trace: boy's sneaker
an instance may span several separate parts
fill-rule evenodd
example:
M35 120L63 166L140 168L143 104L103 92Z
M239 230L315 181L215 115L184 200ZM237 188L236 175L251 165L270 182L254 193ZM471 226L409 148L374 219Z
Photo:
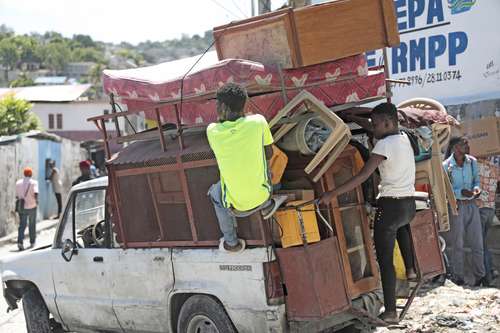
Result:
M18 243L18 247L19 251L23 251L24 249L24 247L22 243Z
M246 246L246 242L242 239L238 239L238 244L231 246L226 243L222 237L219 244L219 250L221 250L232 253L240 253L244 251Z

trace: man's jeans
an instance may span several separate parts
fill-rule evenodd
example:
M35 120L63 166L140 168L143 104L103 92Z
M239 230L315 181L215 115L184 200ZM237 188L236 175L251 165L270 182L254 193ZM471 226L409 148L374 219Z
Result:
M24 209L22 213L19 214L20 219L20 223L18 231L18 244L22 244L24 240L24 233L29 219L29 230L30 244L34 244L36 240L36 223L37 207L30 209Z
M484 256L485 276L486 280L491 281L492 275L492 259L491 254L487 246L487 236L489 228L492 224L495 213L495 210L492 208L484 207L479 209L480 216L483 234L483 244Z
M457 279L464 280L464 266L465 260L464 241L471 250L472 254L472 272L476 282L485 276L483 242L483 237L479 212L479 209L474 200L464 201L458 201L458 216L451 215L450 231L442 234L447 244L446 253L450 261L451 274Z
M208 194L214 206L218 221L220 229L224 236L224 242L230 246L234 246L238 244L238 239L236 230L237 226L236 218L231 214L228 208L225 208L222 202L222 191L220 181L211 186L207 194Z

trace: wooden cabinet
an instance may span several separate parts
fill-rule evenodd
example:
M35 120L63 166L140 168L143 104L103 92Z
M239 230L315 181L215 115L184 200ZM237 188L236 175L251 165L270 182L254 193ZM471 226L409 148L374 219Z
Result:
M326 62L362 53L368 51L399 44L399 38L393 0L336 0L327 3L305 7L293 10L289 8L214 28L215 43L219 59L238 58L261 62L267 65L280 65L284 68L299 67Z
M354 298L362 294L373 290L377 288L379 283L379 274L375 259L374 249L368 221L364 206L364 201L361 186L354 190L341 195L333 199L331 203L332 208L333 219L332 219L340 245L340 250L344 266L348 288L351 298ZM360 154L352 147L348 146L344 152L330 169L324 174L323 179L326 190L331 190L341 185L350 179L360 171L362 167L362 163L357 162L356 154Z

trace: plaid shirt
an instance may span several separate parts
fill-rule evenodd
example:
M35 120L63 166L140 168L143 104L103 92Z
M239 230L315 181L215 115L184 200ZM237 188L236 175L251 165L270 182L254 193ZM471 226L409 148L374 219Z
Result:
M497 187L498 182L500 179L500 168L496 165L485 159L479 159L478 162L478 170L480 178L480 187L482 191L481 195L479 197L478 203L479 207L495 208L495 198Z

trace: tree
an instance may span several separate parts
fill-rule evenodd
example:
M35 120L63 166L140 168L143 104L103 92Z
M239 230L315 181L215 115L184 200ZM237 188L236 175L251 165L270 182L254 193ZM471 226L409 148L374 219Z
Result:
M23 72L14 80L10 82L9 86L12 88L17 87L22 87L31 86L35 85L34 81Z
M43 64L50 69L55 73L60 72L64 69L66 65L70 60L71 52L67 44L63 41L58 40L49 43L41 48L41 52L40 52Z
M97 98L101 97L102 93L102 74L105 69L106 69L106 65L102 63L97 63L93 66L92 66L88 74L89 79L89 83L93 84L92 85L91 92Z
M22 133L41 128L41 123L39 118L35 114L31 112L32 104L24 100L15 98L13 94L9 94L0 100L0 135L13 135Z
M90 36L81 34L75 34L77 35L73 35L73 41L81 45L81 47L87 48L91 48L96 47L96 43L94 42Z
M139 53L134 50L126 49L121 49L115 52L116 55L123 58L127 60L132 60L136 66L141 66L144 62L144 57Z
M104 54L103 54L96 49L92 47L88 47L84 48L77 48L72 51L72 60L74 61L95 62L103 62L104 60Z
M8 75L9 71L13 69L16 65L20 58L20 51L18 47L14 41L14 37L5 38L0 41L0 62L4 68L4 76L5 82L8 82Z
M1 24L0 27L0 39L7 37L10 37L14 35L14 31L10 28L4 24Z
M18 67L21 68L21 65L25 63L40 63L40 59L39 52L40 44L38 40L34 37L26 35L19 35L14 37L13 36L13 41L16 45L19 52L19 60Z

